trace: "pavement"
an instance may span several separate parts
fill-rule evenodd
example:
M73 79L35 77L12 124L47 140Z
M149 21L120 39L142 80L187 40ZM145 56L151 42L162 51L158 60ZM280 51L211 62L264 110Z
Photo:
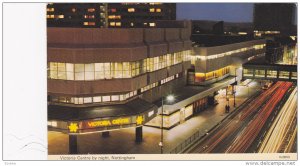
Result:
M160 154L160 148L158 144L160 142L161 130L157 128L143 126L143 142L139 143L135 143L135 128L129 128L120 130L110 131L110 136L106 138L102 137L101 133L87 134L78 136L78 150L79 154ZM201 131L201 135L225 118L228 113L225 113L226 100L225 95L221 93L216 98L219 103L215 106L211 106L202 112L197 114L183 123L169 130L164 130L164 153L168 153L185 140L198 131ZM48 134L48 154L68 154L68 135L57 132L49 131ZM259 84L255 82L248 83L249 90L247 86L236 86L236 105L237 107L245 101L250 96L256 92L259 88ZM230 105L230 112L234 111L232 96L229 101Z

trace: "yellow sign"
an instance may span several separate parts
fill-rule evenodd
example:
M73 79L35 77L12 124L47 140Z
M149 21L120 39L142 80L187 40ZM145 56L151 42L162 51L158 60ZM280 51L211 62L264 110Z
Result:
M77 123L71 123L68 127L70 132L77 132L78 127Z
M136 125L141 125L142 124L144 120L143 116L137 116L136 121Z
M129 124L130 122L130 118L117 118L119 119L107 120L103 120L95 121L87 122L87 126L90 127L102 127L106 126L119 125Z

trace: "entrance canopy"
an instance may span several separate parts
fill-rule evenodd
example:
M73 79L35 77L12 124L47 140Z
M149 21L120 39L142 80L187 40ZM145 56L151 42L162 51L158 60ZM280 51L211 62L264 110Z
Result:
M156 116L157 112L157 106L146 101L141 99L137 98L125 104L103 106L83 107L76 107L53 105L48 105L48 129L65 133L72 134L88 133L105 131L123 128L131 127L140 126L144 124Z

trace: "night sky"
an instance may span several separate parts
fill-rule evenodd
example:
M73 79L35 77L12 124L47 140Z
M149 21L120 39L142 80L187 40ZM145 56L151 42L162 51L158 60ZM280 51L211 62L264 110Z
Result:
M177 19L180 20L184 19L197 20L211 20L231 22L252 22L253 16L253 8L254 4L252 3L177 3Z

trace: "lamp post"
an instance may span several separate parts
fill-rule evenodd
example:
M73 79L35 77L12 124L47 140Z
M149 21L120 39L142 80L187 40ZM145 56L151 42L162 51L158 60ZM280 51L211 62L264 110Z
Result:
M237 70L240 68L235 68L235 81L233 89L234 105L234 107L236 107L236 103L235 96L236 91L237 77Z
M163 154L163 109L164 101L164 97L162 97L162 104L161 119L161 141L160 139L159 145L161 149L161 154ZM166 98L167 101L170 102L174 101L174 96L172 95L168 95Z

